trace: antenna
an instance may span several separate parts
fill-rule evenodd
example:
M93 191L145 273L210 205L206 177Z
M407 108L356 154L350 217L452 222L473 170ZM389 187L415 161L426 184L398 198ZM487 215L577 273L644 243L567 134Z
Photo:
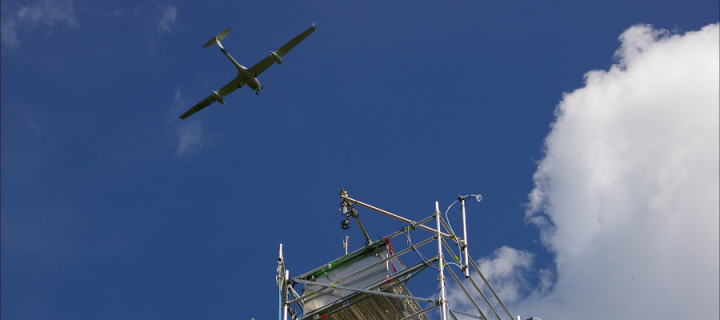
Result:
M345 240L343 242L343 246L345 251L345 255L349 254L348 253L349 241L349 236L345 236Z

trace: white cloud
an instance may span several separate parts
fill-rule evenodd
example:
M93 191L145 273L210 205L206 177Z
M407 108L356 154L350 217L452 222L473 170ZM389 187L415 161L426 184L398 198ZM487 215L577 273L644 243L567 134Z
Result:
M177 15L177 8L171 5L161 7L164 15L160 19L158 25L159 30L162 32L172 33L172 28L175 23Z
M525 296L532 289L528 278L531 274L534 254L505 246L494 251L492 256L479 259L477 263L480 270L488 282L491 283L495 292L505 304L512 303ZM471 296L486 317L494 320L496 317L475 288L476 284L491 304L500 317L506 313L495 299L493 294L476 272L472 272L471 276L475 285L456 272L456 275L460 276L462 284ZM448 281L448 299L451 309L471 314L478 315L477 308L468 300L466 295L455 281ZM541 270L540 274L549 280L551 279L549 270ZM469 320L474 319L458 313L458 320Z
M2 10L3 8L2 21L0 24L0 35L2 39L2 44L11 48L20 46L20 42L17 37L19 31L31 31L39 26L51 28L58 24L64 24L71 28L77 25L75 18L73 2L70 0L43 0L15 9L10 4L3 3Z
M595 70L585 74L586 86L565 95L556 110L556 119L545 141L546 153L534 175L535 187L531 193L527 219L540 228L543 242L555 256L556 278L550 287L552 277L542 273L541 288L515 304L513 312L545 318L578 319L641 318L669 319L682 318L719 319L719 286L720 146L720 81L718 24L712 24L699 31L676 35L644 25L632 26L620 36L621 45L615 54L618 62L607 71Z
M534 259L534 255L526 251L522 251L505 246L495 250L493 257L479 259L477 263L481 272L492 285L499 297L505 302L512 302L518 299L523 290L527 288L526 274L530 269ZM478 278L476 283L480 283L481 279Z
M178 143L176 153L179 155L184 155L194 153L203 148L204 140L204 132L200 121L195 120L195 121L190 120L185 124L180 124L176 127L177 131Z
M7 18L3 17L2 22L0 22L0 37L2 40L2 44L8 47L15 47L19 46L20 42L17 38L16 21L14 18Z
M218 145L222 140L221 136L214 134L208 134L204 131L201 120L191 119L179 120L178 116L191 107L183 97L180 89L177 89L171 106L167 123L170 129L170 135L175 152L179 156L184 156L192 154L206 148L212 148Z

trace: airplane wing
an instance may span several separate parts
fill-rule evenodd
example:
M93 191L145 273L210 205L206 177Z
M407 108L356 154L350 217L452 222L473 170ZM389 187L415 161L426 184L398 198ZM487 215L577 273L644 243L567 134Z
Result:
M216 92L222 97L226 96L242 86L244 84L241 78L241 76L238 76L238 77L234 79Z
M203 109L216 101L216 99L212 93L211 95L191 108L179 117L180 119L184 119Z
M315 29L314 23L313 26L291 40L280 48L275 53L278 57L282 57L283 55L287 53L299 43L312 33ZM276 62L275 58L271 54L264 59L252 67L248 69L249 72L257 77L259 75L274 63Z
M184 119L201 110L213 103L217 100L213 93L211 95L196 105L180 116L180 119ZM222 97L223 97L229 94L239 88L244 84L241 79L241 77L237 77L216 92Z

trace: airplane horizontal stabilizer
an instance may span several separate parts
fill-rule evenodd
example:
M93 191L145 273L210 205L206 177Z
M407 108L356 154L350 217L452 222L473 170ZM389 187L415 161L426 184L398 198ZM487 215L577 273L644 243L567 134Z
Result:
M222 41L231 30L231 28L229 28L224 31L220 33L214 37L205 44L202 46L206 48L216 43L218 41Z

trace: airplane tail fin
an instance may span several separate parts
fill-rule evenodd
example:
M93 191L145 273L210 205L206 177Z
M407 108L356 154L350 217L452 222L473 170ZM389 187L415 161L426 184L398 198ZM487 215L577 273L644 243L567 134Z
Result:
M225 38L227 34L231 31L231 28L229 28L224 31L220 33L214 37L209 41L205 44L202 46L207 48L207 47L211 46L216 43L222 48L221 44L220 46L220 41Z

